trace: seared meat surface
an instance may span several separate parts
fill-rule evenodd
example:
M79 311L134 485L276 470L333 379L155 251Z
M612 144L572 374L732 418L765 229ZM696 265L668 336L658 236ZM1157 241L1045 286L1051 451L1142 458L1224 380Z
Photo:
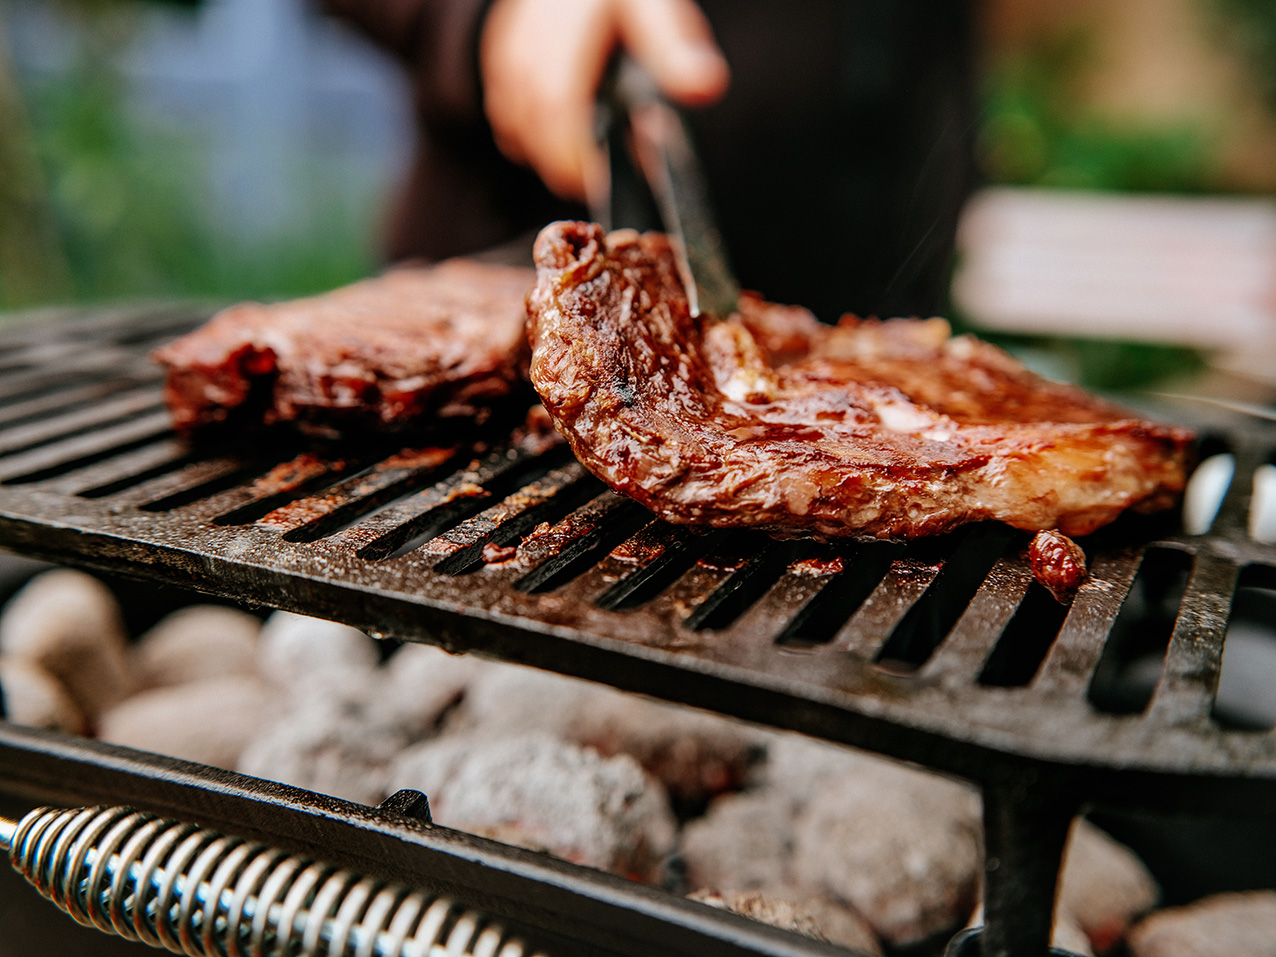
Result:
M177 427L184 431L218 422L293 422L308 431L331 435L362 430L397 431L421 425L429 417L484 416L492 405L515 391L526 363L524 297L534 278L530 270L453 259L430 268L404 268L321 295L273 304L244 303L224 310L199 329L157 350L154 357L168 368L164 395Z
M1056 530L1041 530L1035 535L1028 548L1028 557L1035 579L1048 589L1058 601L1065 602L1071 599L1087 577L1086 556L1079 545Z
M672 522L761 528L779 535L914 537L940 533L964 523L993 518L1027 530L1057 529L1070 536L1089 533L1129 508L1152 510L1169 506L1184 486L1189 431L1140 420L1073 387L1043 380L1002 351L968 336L953 337L942 319L875 321L847 317L836 327L821 326L807 311L744 297L740 314L721 320L691 317L667 238L622 231L606 235L596 224L558 223L545 228L536 242L537 283L528 300L532 383L581 462L612 487Z

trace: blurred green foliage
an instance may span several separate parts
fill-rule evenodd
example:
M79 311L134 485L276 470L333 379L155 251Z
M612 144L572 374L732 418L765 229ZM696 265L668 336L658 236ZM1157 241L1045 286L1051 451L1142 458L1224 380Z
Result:
M1088 388L1111 393L1144 389L1152 385L1188 379L1206 367L1205 356L1197 350L1170 344L1109 339L1044 337L982 330L964 323L962 329L976 334L1027 360L1029 365L1050 377L1073 382Z
M1249 60L1256 74L1265 87L1267 99L1272 109L1276 111L1276 0L1209 0L1218 13L1226 39Z
M274 234L248 240L219 224L209 191L207 162L199 144L176 130L136 121L123 112L118 91L97 71L73 75L36 87L31 96L33 123L57 222L79 298L86 300L144 295L250 296L295 295L325 289L368 273L373 266L369 226L342 202L335 171L326 170L315 160L298 155L296 176L312 201L301 218L280 224Z
M377 207L352 201L342 182L342 171L321 156L298 155L291 178L307 199L303 213L252 239L223 222L211 196L209 163L200 142L181 129L141 119L126 108L125 91L112 54L124 29L91 13L83 16L85 37L71 70L27 82L23 88L29 131L41 167L54 234L69 267L73 297L82 303L124 298L194 297L223 299L295 296L328 289L367 275L376 268L373 231ZM0 278L0 307L33 304L29 294L18 303L7 296ZM48 298L66 298L59 289Z
M1212 189L1216 184L1217 160L1208 130L1189 124L1166 125L1141 124L1128 117L1117 119L1101 115L1082 105L1073 88L1092 55L1090 34L1083 30L1069 30L1051 36L1032 51L997 64L986 77L980 155L985 174L992 183L1132 192L1196 193Z
M1121 192L1198 194L1218 189L1218 162L1211 136L1206 129L1188 124L1155 125L1104 116L1085 107L1073 87L1093 54L1090 35L1081 29L1057 33L1028 54L998 64L986 75L979 159L986 179L999 184ZM1026 337L976 331L1013 351L1024 346L1053 352L1058 367L1068 370L1068 377L1088 387L1111 391L1139 388L1190 374L1204 366L1204 356L1190 348L1165 344L1096 339ZM1243 4L1250 0L1218 0ZM1276 0L1253 0L1274 5Z
M1141 388L1152 384L1185 377L1202 369L1206 364L1201 352L1185 347L1158 343L1145 343L1090 339L1070 339L1060 344L1060 351L1069 359L1074 372L1072 378L1083 386L1108 391Z

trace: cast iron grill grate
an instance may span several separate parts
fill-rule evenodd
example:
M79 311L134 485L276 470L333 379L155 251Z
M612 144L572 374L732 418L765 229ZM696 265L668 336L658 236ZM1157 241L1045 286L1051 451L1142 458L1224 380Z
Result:
M746 532L697 534L665 524L601 486L563 448L499 442L483 447L323 449L287 435L227 436L194 448L171 432L147 350L206 317L199 309L129 310L25 326L0 340L0 541L19 551L65 563L150 578L248 602L345 621L375 635L425 641L531 664L894 755L975 781L990 793L1048 792L1069 813L1084 802L1253 813L1276 808L1276 735L1216 720L1215 703L1224 638L1237 588L1276 588L1276 547L1248 534L1253 474L1276 459L1276 433L1260 421L1207 433L1202 452L1231 452L1236 473L1207 534L1187 535L1171 519L1123 521L1088 541L1092 576L1067 608L1056 604L1032 579L1024 554L1028 536L1000 526L978 526L915 544L778 542ZM1161 657L1155 683L1131 697L1117 679L1135 655ZM1036 840L1016 811L1003 836L1029 851ZM1052 882L1061 835L1038 848ZM990 853L998 847L998 799L988 812ZM990 928L999 915L990 883Z
M1088 542L1093 575L1068 608L1053 601L1033 582L1024 557L1025 534L985 524L917 544L778 542L746 531L699 534L663 523L591 478L561 445L542 451L516 445L323 449L287 434L223 435L210 444L191 446L171 432L147 350L201 319L202 314L128 311L22 329L0 343L0 524L13 547L66 561L142 574L272 606L326 613L383 634L514 657L829 737L861 743L856 718L887 721L988 747L1074 764L1224 774L1237 770L1240 751L1246 778L1276 772L1264 737L1223 727L1211 719L1224 631L1236 586L1270 587L1276 576L1276 548L1247 536L1251 475L1276 456L1276 435L1212 436L1211 448L1238 456L1234 479L1208 535L1188 536L1165 521L1130 520ZM1159 680L1144 702L1117 701L1102 681L1122 660L1119 638L1157 625L1165 658ZM726 677L738 698L734 705L695 691L699 676ZM1139 605L1137 626L1121 622L1122 609ZM1164 748L1148 736L1174 731ZM755 689L767 706L749 703Z

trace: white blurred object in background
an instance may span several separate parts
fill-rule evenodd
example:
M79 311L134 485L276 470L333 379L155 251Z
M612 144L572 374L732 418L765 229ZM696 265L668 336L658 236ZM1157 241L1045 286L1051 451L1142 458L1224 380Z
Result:
M1222 367L1276 381L1276 201L1252 198L1144 196L998 187L979 192L966 207L959 233L960 265L952 290L959 309L984 328L1024 333L1165 342L1208 349Z
M1205 459L1193 472L1186 488L1183 503L1183 529L1190 535L1203 535L1207 533L1234 478L1235 458L1229 454L1216 454ZM1276 544L1276 466L1264 463L1254 471L1248 520L1248 534L1256 541Z

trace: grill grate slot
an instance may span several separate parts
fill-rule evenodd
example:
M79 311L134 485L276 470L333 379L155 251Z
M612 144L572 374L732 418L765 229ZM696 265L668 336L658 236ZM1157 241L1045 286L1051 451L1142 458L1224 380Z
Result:
M541 536L525 541L519 550L519 559L526 558L537 566L513 585L516 589L530 593L548 592L563 586L585 572L651 520L650 513L638 504L609 491L573 513Z
M110 339L115 345L139 347L147 351L164 344L192 328L195 322L185 316L171 319L161 317L151 319L143 326L130 328L110 335ZM197 321L202 321L204 317L200 316Z
M16 456L6 464L0 485L20 485L46 481L66 475L170 437L172 433L167 412L158 412L90 430Z
M1182 505L1184 530L1190 535L1204 535L1209 533L1217 518L1224 498L1232 481L1235 465L1235 457L1224 448L1203 458L1194 471L1187 485Z
M18 374L32 370L35 367L30 359L19 354L19 355L7 361L0 361L0 378L10 375Z
M61 381L64 385L71 380L82 381L93 378L102 378L124 373L145 375L153 380L158 378L158 370L154 363L128 349L123 349L110 342L55 343L45 348L28 350L20 356L15 356L0 369L0 381L6 389L23 389L28 382L38 386L46 381Z
M894 562L902 552L902 546L892 542L859 543L841 556L843 570L828 581L820 591L800 608L777 638L777 644L793 647L811 647L828 643L882 582Z
M350 546L365 560L380 561L399 557L420 548L443 533L473 518L494 502L502 500L521 488L533 484L571 459L564 447L535 457L515 449L500 450L470 464L463 470L412 496L390 504L333 538L333 542Z
M1098 711L1110 714L1141 714L1151 702L1153 690L1163 668L1166 653L1187 585L1193 557L1184 551L1153 547L1146 552L1128 595L1115 620L1097 663L1088 691L1088 700Z
M693 630L713 630L727 628L774 585L790 564L799 559L810 545L805 542L778 542L766 547L766 540L756 535L740 536L752 546L753 556L716 589L685 618L684 625Z
M997 560L1016 536L1012 530L1003 526L977 526L964 533L923 596L909 608L875 656L875 662L889 670L910 673L922 666L961 618Z
M1023 687L1030 683L1039 670L1064 623L1070 606L1059 602L1041 585L1034 581L1024 581L1026 587L1022 601L1004 628L977 679L980 685L994 687Z
M206 459L171 475L171 485L177 486L174 490L140 504L139 509L145 512L167 512L235 490L242 491L244 484L253 481L296 454L296 448L290 445L275 448L268 454L257 454L247 458L236 455Z
M25 398L0 408L0 429L8 429L46 419L56 415L72 411L86 403L94 403L145 384L137 378L108 378L94 384L48 391L32 398Z
M758 591L756 599L725 629L719 631L710 638L717 654L742 663L753 660L765 660L775 656L780 649L784 633L797 613L806 607L844 571L845 565L839 550L833 546L807 542L789 542L789 562L770 587ZM782 562L786 556L782 553L776 558Z
M1238 582L1238 589L1250 589L1259 591L1276 593L1276 564L1269 564L1262 562L1247 564L1242 570ZM1276 617L1272 618L1271 625L1276 629Z
M484 566L483 552L490 545L500 547L516 546L525 534L543 522L556 523L575 508L601 494L606 486L578 466L568 466L548 473L543 479L525 488L441 537L450 540L451 544L464 544L437 564L434 570L441 574L453 576L469 574Z
M1254 487L1251 502L1248 530L1250 537L1259 542L1266 544L1276 544L1276 452L1273 452L1255 471L1253 478Z
M1276 698L1267 679L1276 660L1276 567L1269 565L1248 565L1240 574L1221 660L1218 692L1211 710L1211 719L1220 727L1231 730L1270 732L1276 728Z
M184 442L173 440L145 446L131 454L119 456L112 460L113 467L101 466L91 475L82 476L83 480L96 483L79 488L75 493L78 497L92 500L115 496L161 478L206 462L210 453L206 448L198 453L189 451Z
M662 621L678 622L682 627L699 607L738 571L745 567L758 551L757 540L745 533L728 531L719 531L707 535L703 545L692 544L695 558L683 573L676 576L650 598L650 603L643 611Z
M922 554L915 549L892 562L882 579L847 622L837 631L829 647L867 661L877 660L879 651L901 620L923 595L941 571L943 559Z
M1238 445L1232 457L1232 472L1227 488L1210 528L1210 534L1225 536L1248 534L1254 494L1256 472L1267 462L1270 456L1270 449L1253 442L1246 442Z
M133 378L143 382L156 380L154 365L131 355L112 350L109 355L73 358L58 361L54 372L49 365L34 366L30 369L0 377L0 402L20 401L66 390L70 384L88 384L123 377Z
M1212 710L1218 684L1222 653L1232 599L1241 570L1231 561L1204 554L1197 557L1185 589L1166 654L1162 674L1149 707L1149 716L1164 725L1204 723Z
M277 466L255 480L244 492L250 497L249 501L215 516L212 522L219 526L247 525L257 522L269 514L301 498L329 488L351 474L368 466L366 461L331 460L307 452Z
M133 386L143 386L154 381L153 370L139 367L136 363L127 363L122 368L100 369L78 374L58 375L41 370L19 378L0 379L0 408L12 408L28 402L32 403L48 400L55 403L74 389L88 391L116 381L126 381Z
M19 380L0 378L0 407L38 401L42 399L64 395L68 390L68 377L64 375L55 375L42 369ZM74 376L73 381L83 388L90 388L99 383L106 382L118 377L119 373L114 371L108 373L103 370L94 375L86 374Z
M459 454L455 447L405 450L331 486L324 495L304 499L277 509L262 519L260 523L287 529L283 537L287 542L310 543L337 533L371 512L420 489L437 478L440 470L455 464Z
M38 422L9 429L0 434L0 458L13 456L80 436L114 425L123 424L162 412L167 421L167 415L157 397L151 390L132 392L112 400L44 419Z
M651 522L629 540L626 554L613 556L616 568L601 568L600 573L605 579L609 574L615 577L614 582L595 599L595 605L601 609L618 611L640 607L653 600L683 575L704 555L718 544L725 533L697 534L661 521Z
M50 341L42 343L27 344L17 348L7 349L0 353L0 378L26 373L34 370L56 368L69 361L81 360L90 353L83 344L58 341Z
M1023 608L1022 602L1032 580L1030 567L1020 556L997 559L965 610L922 669L921 676L929 680L938 678L950 686L968 685L976 681L996 652L999 645L1008 642L1005 633L1013 619Z

